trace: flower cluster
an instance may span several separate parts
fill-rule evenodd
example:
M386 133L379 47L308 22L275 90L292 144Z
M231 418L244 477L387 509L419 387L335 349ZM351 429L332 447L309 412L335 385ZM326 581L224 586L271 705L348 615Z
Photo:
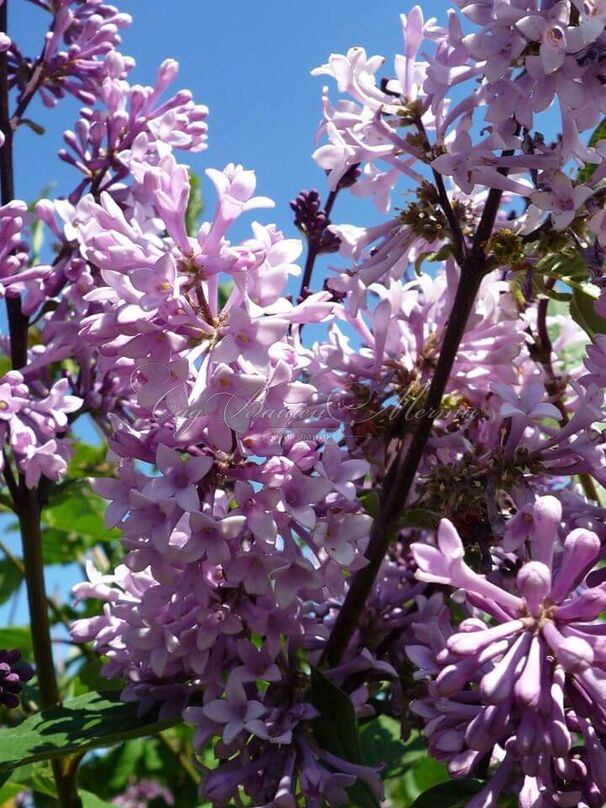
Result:
M606 793L602 770L606 752L605 660L602 647L603 624L598 620L606 602L604 584L593 586L584 580L601 552L600 538L593 532L580 527L571 531L560 543L557 536L563 508L553 496L540 497L524 515L528 559L519 567L514 586L476 574L465 562L465 547L451 522L443 519L438 530L436 547L415 542L412 546L420 580L454 587L465 592L465 600L475 613L453 628L446 614L415 626L421 644L408 646L409 657L430 680L429 695L411 706L424 719L431 753L447 763L454 777L469 774L499 745L503 755L494 779L469 805L493 804L506 781L505 774L520 766L524 777L520 799L522 805L534 805L541 794L549 793L557 805L599 805ZM508 539L520 534L519 526L511 526ZM585 740L581 750L575 741L577 734Z
M0 425L4 480L16 503L26 486L44 503L67 468L76 418L92 418L107 442L113 475L93 480L93 488L107 503L105 527L119 529L124 558L112 571L87 566L89 580L75 586L76 605L92 601L72 626L72 637L105 656L104 675L124 681L123 698L192 724L198 751L211 750L217 765L203 776L201 794L216 807L249 800L256 808L349 805L357 787L381 799L381 773L326 742L317 681L339 691L357 717L371 720L378 708L406 723L423 724L430 751L457 777L473 774L488 780L470 806L495 806L500 794L518 788L521 808L602 804L606 798L606 666L602 643L606 590L599 564L604 554L606 303L606 139L590 134L606 111L606 15L600 4L461 2L443 29L415 8L402 18L405 51L395 58L394 75L379 75L385 60L356 47L313 72L334 78L343 97L334 104L325 89L315 161L329 176L326 203L317 191L301 192L290 206L307 248L298 296L302 243L266 219L273 200L258 194L256 173L236 164L205 170L216 197L205 222L193 221L191 172L175 155L205 149L207 110L182 89L165 98L178 73L174 60L162 62L152 87L128 83L132 60L116 49L128 17L98 0L39 1L53 16L41 58L24 57L13 42L0 42L16 97L15 129L35 94L51 105L69 92L86 103L59 156L77 171L75 187L66 199L10 202L0 208L0 287L9 307L10 338L2 342L13 363L0 379ZM386 220L368 227L336 222L338 197L344 193L373 198ZM34 235L44 228L55 239L54 256L41 260ZM541 113L557 101L561 131L543 133ZM314 262L329 253L328 279L314 292ZM153 783L124 794L124 804L151 797ZM412 715L409 708L412 669L417 669ZM443 597L454 588L454 610Z

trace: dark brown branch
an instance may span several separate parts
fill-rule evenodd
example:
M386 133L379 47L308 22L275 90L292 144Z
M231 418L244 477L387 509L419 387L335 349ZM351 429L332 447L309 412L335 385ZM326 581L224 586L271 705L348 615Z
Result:
M502 195L500 190L491 188L470 251L461 268L461 273L450 316L444 335L439 357L423 411L407 450L400 449L386 473L382 489L379 516L375 519L365 554L369 563L355 574L323 653L322 662L330 666L338 664L358 624L360 616L397 527L397 519L409 495L447 385L467 322L487 267L485 248L494 226Z

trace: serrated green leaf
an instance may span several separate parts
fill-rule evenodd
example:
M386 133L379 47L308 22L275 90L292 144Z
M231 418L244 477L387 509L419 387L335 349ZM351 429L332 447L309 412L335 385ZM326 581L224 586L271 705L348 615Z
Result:
M480 781L471 779L455 780L434 786L419 796L412 805L412 808L465 808L470 798L479 792L483 785Z
M121 702L117 692L103 693L92 692L47 709L27 719L16 727L4 730L0 735L0 771L7 771L24 764L111 745L127 739L154 734L175 723L177 719L160 721L153 712L141 718L137 716L138 704Z

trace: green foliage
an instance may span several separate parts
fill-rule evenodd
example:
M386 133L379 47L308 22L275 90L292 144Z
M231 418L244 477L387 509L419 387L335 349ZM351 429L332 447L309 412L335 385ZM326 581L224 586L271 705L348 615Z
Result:
M589 146L596 146L600 140L606 139L606 119L604 119L596 128L593 132L588 143ZM580 184L587 182L593 174L598 164L586 164L579 170L577 177L577 182Z
M23 575L18 566L7 558L0 559L0 604L6 602L19 588L23 579Z
M482 782L471 779L466 779L464 780L457 780L439 784L426 791L416 799L412 805L412 808L465 808L470 798L481 790L482 786Z
M354 763L363 763L361 739L353 705L349 697L317 669L312 667L310 696L312 703L321 715L312 722L314 734L320 746L341 758ZM359 783L349 791L353 804L362 808L377 808L379 804L366 785Z
M8 626L10 627L0 629L0 648L9 649L19 649L24 659L31 662L33 658L33 650L30 627L26 626Z
M361 741L365 762L371 765L380 766L385 783L385 793L387 805L391 808L409 808L420 795L437 784L450 781L446 767L428 756L425 742L420 733L414 730L403 742L399 722L389 716L380 716L365 724L361 731Z
M93 748L107 746L131 738L152 734L171 725L172 721L159 721L155 715L137 716L137 704L121 702L118 692L103 693L91 692L40 712L28 718L16 727L4 730L0 735L0 771L9 771L24 764L86 751Z
M233 281L227 281L219 285L219 291L218 295L219 301L219 309L222 310L226 303L232 291L233 287Z
M189 174L190 182L190 194L185 217L186 228L188 235L195 236L199 227L199 220L204 208L200 177L194 172L190 170Z
M112 804L101 799L94 793L80 789L79 791L79 795L82 801L82 808L109 808Z
M45 560L47 564L65 564L84 559L86 551L91 549L98 543L107 543L118 538L118 530L107 531L103 524L104 502L86 485L80 487L77 497L73 495L43 510L43 533Z
M584 286L574 288L570 305L570 315L581 328L593 339L596 334L606 333L606 319L598 315L595 310L595 304L598 297L598 289L586 283Z
M144 779L153 779L171 791L177 806L196 806L201 804L198 795L198 774L191 764L193 756L193 728L181 724L152 737L129 740L101 755L90 756L79 768L79 781L82 788L95 792L102 799L111 800L112 796L123 791L130 785Z

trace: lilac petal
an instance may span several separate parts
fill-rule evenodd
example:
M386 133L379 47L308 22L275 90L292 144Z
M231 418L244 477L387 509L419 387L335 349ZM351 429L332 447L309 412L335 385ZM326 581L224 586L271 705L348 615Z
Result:
M551 570L544 563L536 561L531 561L524 565L520 570L517 577L517 582L518 588L526 600L531 614L536 617L539 615L541 606L551 589Z
M460 631L448 638L447 645L452 652L463 655L475 653L492 643L511 636L524 628L524 624L520 619L482 630L468 631Z
M530 633L525 633L516 640L502 660L487 674L483 677L480 687L480 691L483 697L488 703L497 704L505 701L513 690L518 666L520 662L526 655L531 641Z
M559 569L555 577L554 584L550 596L553 601L558 603L571 591L575 588L586 573L589 567L599 555L601 547L600 539L594 532L581 528L577 528L568 535L564 543L564 551L561 558Z
M567 601L563 604L554 608L554 616L556 620L566 622L592 620L596 619L602 612L606 610L606 591L600 587L596 587L585 590L582 594Z
M594 660L594 653L589 643L578 636L563 636L552 623L547 623L543 628L543 634L553 651L558 661L567 672L576 672L584 670L591 666Z
M521 674L516 681L514 691L517 698L526 705L531 708L536 710L539 704L541 697L541 684L542 664L545 654L545 650L539 637L534 637L531 643L526 664Z
M591 774L602 793L606 793L606 751L595 730L588 721L584 718L579 717L579 724L585 740L585 746L588 756L591 768Z
M561 521L562 513L562 504L552 495L538 498L533 507L533 517L534 527L532 541L532 554L534 560L542 562L551 568L552 564L554 543L557 536L558 527Z

